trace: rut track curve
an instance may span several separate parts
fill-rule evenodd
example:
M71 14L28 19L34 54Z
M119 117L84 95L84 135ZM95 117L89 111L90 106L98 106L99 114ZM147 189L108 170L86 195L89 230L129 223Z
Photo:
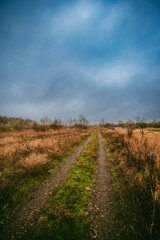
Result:
M7 240L14 240L21 239L25 238L25 235L28 230L33 226L37 219L41 210L45 205L48 201L51 195L53 195L57 188L61 182L65 177L71 168L71 167L76 161L84 149L90 141L94 133L95 132L93 132L88 139L71 154L60 166L57 171L56 171L44 182L40 185L38 189L24 205L17 214L13 217L11 221L6 224L0 234L0 239Z

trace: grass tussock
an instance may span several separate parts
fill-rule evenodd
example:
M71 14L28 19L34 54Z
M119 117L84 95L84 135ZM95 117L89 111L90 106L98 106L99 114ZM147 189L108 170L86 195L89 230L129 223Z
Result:
M113 130L108 130L102 129L103 136L106 140L106 143L110 153L110 158L113 168L113 184L117 192L122 208L122 213L126 221L127 228L126 235L127 239L143 239L154 240L159 239L160 235L160 160L159 143L160 135L160 131L152 131L152 129L147 129L143 131L135 129L136 130L116 128Z
M91 200L92 194L93 181L95 176L96 168L97 164L96 161L98 153L98 149L97 132L93 137L91 141L85 149L79 158L77 162L71 169L68 175L54 196L50 200L39 219L38 224L34 228L30 236L26 236L30 239L41 239L45 240L52 239L58 240L66 239L75 240L86 239L90 239L89 232L89 205Z
M2 226L12 210L20 206L22 199L26 198L31 191L32 190L37 188L39 183L49 176L60 164L81 142L85 140L87 136L91 133L92 129L82 130L75 128L66 128L64 129L52 130L45 132L36 132L32 130L21 132L9 132L0 134L0 226Z

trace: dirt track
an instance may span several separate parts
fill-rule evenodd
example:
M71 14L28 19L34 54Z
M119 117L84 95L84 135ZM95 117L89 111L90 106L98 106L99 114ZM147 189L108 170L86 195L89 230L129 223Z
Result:
M112 186L111 179L111 168L108 162L107 161L107 154L104 149L104 144L101 136L99 132L99 141L98 166L97 179L94 190L94 198L92 204L93 211L91 215L91 226L93 231L92 236L93 239L107 240L111 240L113 239L115 240L122 239L121 236L122 233L124 228L123 224L120 219L119 215L118 204L115 199L115 192Z
M93 193L94 193L94 197L92 203L91 203L93 211L92 210L91 217L92 239L109 240L120 240L124 227L118 215L118 206L115 200L115 192L112 186L111 179L111 175L110 166L106 159L107 159L106 153L104 149L104 144L100 133L98 133L98 139L99 147L98 158L97 160L98 164L97 177ZM21 210L12 219L4 228L3 232L0 235L0 239L7 240L25 239L25 234L36 221L39 215L40 211L48 201L50 196L53 195L60 183L65 177L76 160L80 155L83 150L89 142L93 134L69 157L62 163L58 170L51 175L49 179L39 186L39 189L31 196L29 201L25 203Z
M36 220L40 211L44 206L48 200L51 195L53 195L54 191L56 190L60 183L65 177L68 172L83 150L89 142L93 134L93 132L90 137L72 154L63 162L57 171L52 174L49 178L49 179L39 186L38 190L31 196L29 201L25 203L23 207L12 219L4 228L4 229L0 235L0 239L6 240L17 239L22 239L25 234L34 223Z

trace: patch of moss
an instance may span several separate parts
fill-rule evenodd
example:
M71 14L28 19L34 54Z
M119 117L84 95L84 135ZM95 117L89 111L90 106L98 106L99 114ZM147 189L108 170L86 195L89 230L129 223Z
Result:
M49 239L62 240L66 239L71 240L90 239L89 232L89 204L91 200L92 196L91 191L93 186L93 182L95 175L97 167L98 144L97 133L92 137L91 142L87 146L79 158L75 165L73 165L69 173L54 196L50 200L46 207L44 208L43 213L40 217L38 223L34 228L31 235L26 237L32 239L39 239L47 240Z

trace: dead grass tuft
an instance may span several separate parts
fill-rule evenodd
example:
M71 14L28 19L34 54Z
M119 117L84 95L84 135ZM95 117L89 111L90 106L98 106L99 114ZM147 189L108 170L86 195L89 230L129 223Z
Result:
M32 153L27 157L24 159L23 157L20 161L19 164L27 170L27 169L30 170L30 169L38 167L44 164L48 161L47 158L47 154L39 154L32 152L34 153Z

